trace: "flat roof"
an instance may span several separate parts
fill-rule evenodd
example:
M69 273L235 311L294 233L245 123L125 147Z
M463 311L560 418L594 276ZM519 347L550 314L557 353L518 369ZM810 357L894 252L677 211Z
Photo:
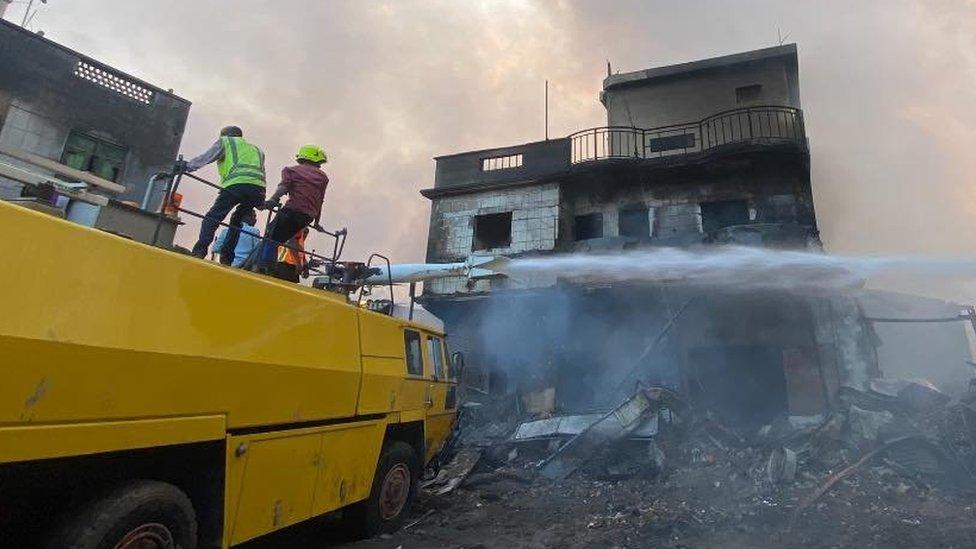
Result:
M7 28L24 34L27 38L35 40L45 45L65 52L78 57L82 60L109 68L118 73L124 76L131 81L151 90L156 93L163 94L184 102L190 105L190 101L177 95L169 90L165 90L106 63L88 56L45 37L35 32L31 31L4 19L0 18L0 25L7 27Z
M795 43L788 44L688 62L611 75L603 80L603 89L605 90L621 86L643 82L675 75L688 73L779 57L797 57L797 48Z
M564 136L512 145L479 149L445 154L432 157L435 161L449 158L476 154L483 155L493 154L511 149L519 149L528 148L534 146L541 146L567 140L569 138ZM513 155L519 151L512 151Z

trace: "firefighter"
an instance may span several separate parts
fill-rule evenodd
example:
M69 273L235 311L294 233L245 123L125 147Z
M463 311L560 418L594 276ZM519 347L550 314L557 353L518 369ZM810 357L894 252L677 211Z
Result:
M322 261L316 258L309 259L305 252L305 242L310 230L306 227L299 231L293 238L288 241L286 246L278 246L277 259L273 273L275 277L293 282L298 283L302 277L308 277L310 269L322 266Z
M230 211L234 209L229 221L230 228L219 252L222 262L226 264L232 263L242 221L249 213L263 205L266 194L265 169L265 155L259 148L245 140L241 128L234 126L222 128L219 138L207 151L182 165L183 172L190 173L212 163L217 163L221 189L214 203L202 221L198 239L192 250L193 255L204 259L213 240L217 228Z
M238 268L243 267L244 263L253 251L254 252L260 246L261 238L260 231L257 227L257 214L253 209L243 218L238 242L234 249L231 265ZM224 228L223 231L219 232L214 243L214 248L211 255L219 254L230 230L230 228ZM226 264L226 257L217 257L222 263Z
M281 181L275 192L264 204L264 208L270 209L275 207L284 195L288 195L288 200L280 209L267 235L269 239L264 245L259 270L268 270L274 262L278 245L287 241L299 234L302 229L310 225L317 230L323 230L320 225L321 210L329 179L320 167L328 160L326 154L322 148L316 145L303 145L296 154L296 165L287 167L282 170Z

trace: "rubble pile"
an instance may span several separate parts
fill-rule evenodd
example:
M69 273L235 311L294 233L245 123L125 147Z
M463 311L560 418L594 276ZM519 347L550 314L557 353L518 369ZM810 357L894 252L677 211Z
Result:
M452 546L485 529L502 537L484 539L474 545L493 547L516 542L527 546L744 545L754 546L911 545L973 545L976 541L974 496L976 491L976 410L966 398L955 402L926 381L877 381L867 390L842 389L829 416L812 418L784 418L750 432L724 423L705 407L685 402L680 395L663 388L642 389L615 410L568 416L528 417L516 397L466 406L459 467L445 467L424 493L421 504L429 514L414 528L428 535L454 536Z

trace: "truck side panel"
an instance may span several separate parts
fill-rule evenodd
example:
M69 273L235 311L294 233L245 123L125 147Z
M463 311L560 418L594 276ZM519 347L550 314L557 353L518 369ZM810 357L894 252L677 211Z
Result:
M0 386L0 426L103 421L179 416L226 415L228 429L354 416L361 382L357 309L328 294L154 248L5 203L0 203L0 231L10 237L0 240L0 255L6 262L0 273ZM38 242L47 243L45 253L38 253Z
M408 375L405 357L404 336L403 331L406 324L389 322L388 318L369 311L361 311L359 321L361 337L360 343L363 363L363 374L360 395L358 413L365 414L395 411L424 411L427 387L423 375Z
M283 527L297 523L310 517L319 465L322 433L295 434L246 442L231 438L231 450L246 443L246 452L233 464L243 469L239 497L236 501L233 526L229 539L231 544L236 544Z
M358 411L359 414L366 414L383 413L401 409L404 405L403 399L405 396L403 392L404 360L400 358L374 357L368 356L363 358L363 379Z
M167 445L172 445L223 439L225 435L225 415L164 418L88 423L78 423L0 427L0 463L52 458L70 455L82 455Z
M368 497L383 440L386 424L383 419L285 431L228 437L228 446L225 537L231 544L237 544L321 514L335 510Z
M369 496L384 437L386 422L378 421L368 424L353 424L333 427L323 433L321 455L326 457L321 464L313 505L313 515L325 513L365 499Z

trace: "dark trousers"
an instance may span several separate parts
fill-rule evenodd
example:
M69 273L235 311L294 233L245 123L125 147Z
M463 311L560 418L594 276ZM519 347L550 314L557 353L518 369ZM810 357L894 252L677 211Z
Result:
M283 262L276 262L273 272L273 276L280 279L296 283L300 282L300 274L296 265Z
M222 189L218 195L213 205L202 220L198 240L192 250L193 255L201 258L206 257L207 251L213 241L217 228L230 211L236 207L230 218L228 233L219 252L222 263L228 264L232 262L235 248L238 242L243 218L253 209L262 205L265 199L265 187L249 184L238 184Z
M287 208L281 208L268 230L268 238L264 240L260 262L263 267L268 268L276 262L278 246L285 243L296 235L313 221L312 216Z

